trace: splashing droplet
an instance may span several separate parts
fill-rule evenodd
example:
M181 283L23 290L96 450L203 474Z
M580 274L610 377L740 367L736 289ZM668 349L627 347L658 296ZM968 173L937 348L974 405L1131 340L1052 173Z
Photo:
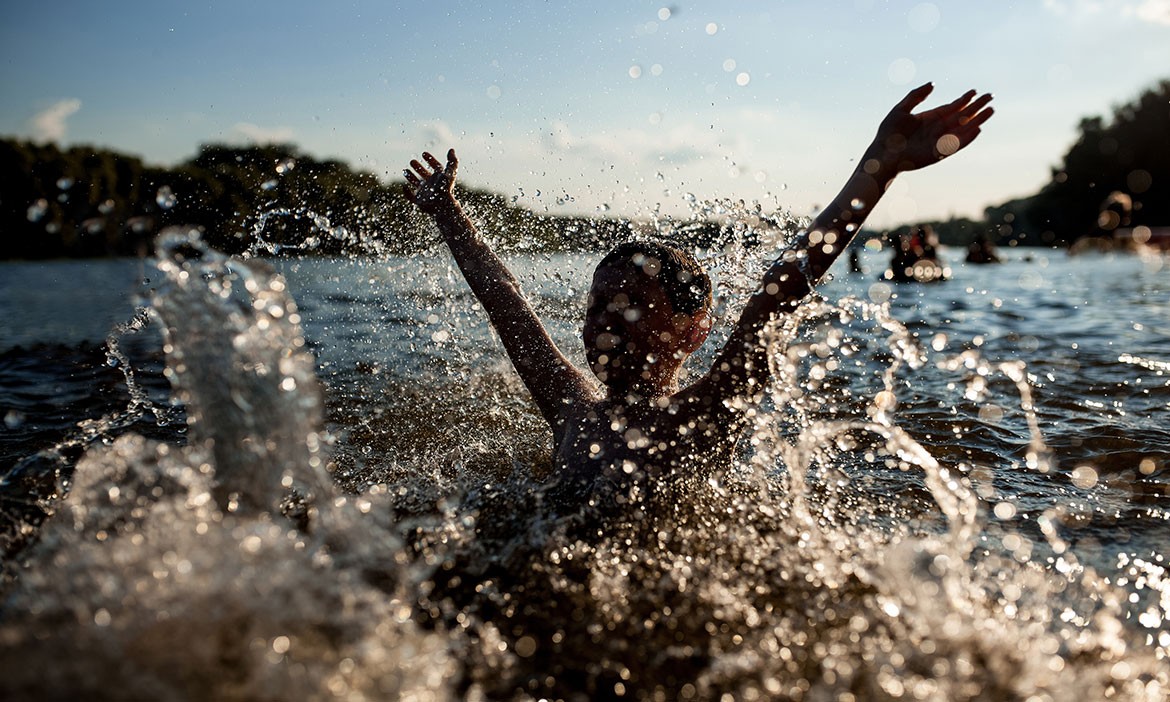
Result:
M177 204L178 199L172 189L167 185L163 185L157 191L155 200L159 207L166 209L171 209Z
M47 212L48 204L47 199L41 198L30 205L27 210L27 219L31 222L37 222L41 220Z
M1074 468L1071 475L1071 479L1074 485L1080 488L1086 489L1094 487L1098 481L1098 475L1096 470L1090 465L1081 465Z
M945 134L936 141L936 148L942 156L948 156L953 154L959 150L960 146L960 141L958 137L952 134Z

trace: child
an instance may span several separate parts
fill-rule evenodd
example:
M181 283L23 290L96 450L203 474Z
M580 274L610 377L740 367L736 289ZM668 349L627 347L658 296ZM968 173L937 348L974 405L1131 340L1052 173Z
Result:
M796 309L847 245L898 173L928 166L967 146L992 114L989 93L978 97L973 89L950 103L916 115L910 112L934 90L929 83L909 92L887 115L845 186L790 250L784 251L767 272L707 375L684 389L677 385L683 361L703 343L710 328L711 282L691 256L671 247L642 241L623 244L604 258L594 273L582 335L590 368L604 386L600 388L567 360L548 334L520 290L518 281L484 242L452 193L458 163L453 149L448 152L446 167L428 152L405 171L407 197L435 221L467 281L495 327L514 366L553 432L555 444L554 469L558 482L551 496L561 502L636 502L666 479L706 480L731 464L737 440L748 419L743 408L760 399L770 376L761 330L771 319Z

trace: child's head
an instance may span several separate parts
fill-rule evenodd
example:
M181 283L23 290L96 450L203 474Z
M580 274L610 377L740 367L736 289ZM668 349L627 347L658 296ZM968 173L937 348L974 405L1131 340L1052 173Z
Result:
M647 391L661 390L672 384L682 361L704 342L710 327L711 281L693 256L677 248L649 241L631 241L618 246L599 263L594 275L583 334L589 364L597 376L611 388L637 388Z

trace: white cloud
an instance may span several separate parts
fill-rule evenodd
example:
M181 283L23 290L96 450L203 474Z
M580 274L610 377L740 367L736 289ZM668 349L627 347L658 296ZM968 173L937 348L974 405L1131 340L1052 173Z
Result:
M233 134L253 143L260 144L287 143L294 140L294 130L290 127L261 127L252 123L241 122L232 127Z
M1145 22L1167 26L1170 26L1170 0L1145 0L1132 9L1133 14L1139 19Z
M77 99L65 99L58 102L34 116L31 120L34 137L39 140L49 142L60 142L64 140L67 132L67 119L81 108L81 101Z
M571 132L569 126L564 122L560 120L553 121L550 131L542 133L542 140L549 149L555 151L566 151L570 150L576 146L576 138Z
M661 206L662 213L684 215L694 207L692 192L701 199L732 197L769 202L778 196L777 189L786 191L781 203L797 205L804 211L810 198L827 199L824 182L848 173L850 152L839 154L829 145L807 139L813 121L798 108L778 114L774 111L746 109L709 115L709 119L677 122L669 118L643 126L626 124L581 126L557 119L520 131L454 130L444 121L419 121L406 128L394 127L392 137L367 148L378 163L386 164L386 175L395 179L406 164L425 149L438 154L451 146L458 150L463 167L460 175L468 185L488 188L517 197L520 203L540 211L607 212L640 217ZM786 185L797 167L801 176L811 174L816 188L810 193Z
M441 121L420 124L420 140L419 145L428 150L445 149L453 147L459 140L449 125Z
M1170 0L1044 0L1044 7L1056 15L1064 17L1069 16L1088 18L1104 13L1127 17L1132 17L1146 23L1170 26Z

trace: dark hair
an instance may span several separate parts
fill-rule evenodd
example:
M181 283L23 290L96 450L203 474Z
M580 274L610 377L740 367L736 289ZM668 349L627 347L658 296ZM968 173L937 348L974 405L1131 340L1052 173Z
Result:
M691 315L710 307L712 298L712 287L710 278L692 255L684 250L669 245L643 240L624 242L607 254L597 266L598 270L611 266L627 266L641 270L646 275L658 278L675 312Z

